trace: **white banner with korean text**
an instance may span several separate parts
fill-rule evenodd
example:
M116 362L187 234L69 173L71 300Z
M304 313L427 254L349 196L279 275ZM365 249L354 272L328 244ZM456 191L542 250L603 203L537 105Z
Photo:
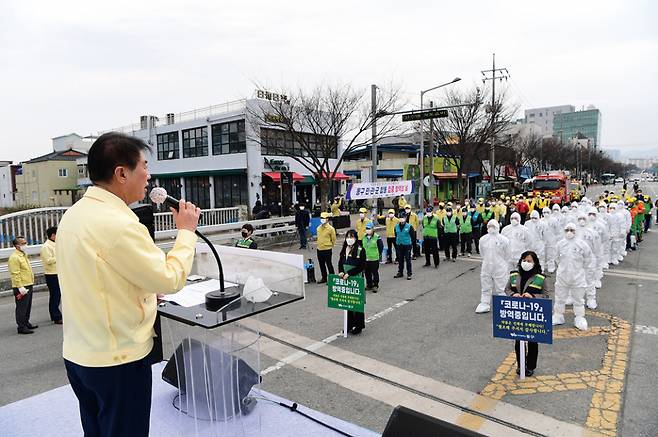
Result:
M349 184L346 195L346 199L353 200L394 197L402 195L411 195L414 191L414 181L405 181L379 182L356 183Z

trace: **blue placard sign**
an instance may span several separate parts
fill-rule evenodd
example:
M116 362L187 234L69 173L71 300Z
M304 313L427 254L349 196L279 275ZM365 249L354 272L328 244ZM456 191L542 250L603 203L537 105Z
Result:
M552 303L551 299L527 298L494 295L493 300L493 336L500 338L530 341L540 343L552 344Z

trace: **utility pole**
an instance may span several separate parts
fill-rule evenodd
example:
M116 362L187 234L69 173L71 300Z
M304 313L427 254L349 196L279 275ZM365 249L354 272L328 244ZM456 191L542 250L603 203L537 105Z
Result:
M428 205L433 207L433 201L434 179L433 173L434 153L434 144L433 140L434 130L434 119L430 119L430 128L429 151L430 162L429 171L429 182ZM433 108L433 101L430 101L430 108ZM424 186L424 181L421 180L421 186Z
M481 71L482 75L484 76L483 83L490 80L492 81L492 101L490 110L492 119L492 127L495 122L495 118L499 108L496 107L495 94L495 89L496 79L501 81L504 79L506 80L510 77L507 68L496 68L495 59L495 52L493 55L492 70L485 70ZM491 189L494 190L495 176L495 135L493 135L491 139L490 160L490 173ZM490 78L487 73L492 73Z
M372 165L371 182L377 182L377 177L378 155L376 142L377 130L377 108L376 97L377 87L374 83L371 86L371 100L372 122L371 157Z

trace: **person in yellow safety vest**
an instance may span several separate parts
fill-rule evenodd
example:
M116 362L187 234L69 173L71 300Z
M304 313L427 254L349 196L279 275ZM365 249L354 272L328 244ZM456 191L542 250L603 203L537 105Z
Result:
M327 282L327 273L334 274L334 269L332 263L332 250L337 240L336 232L333 226L329 222L329 218L332 216L327 212L321 212L321 223L317 230L317 256L322 277L318 284L325 283Z
M417 242L417 234L419 227L419 219L416 213L412 212L411 206L407 204L405 208L406 220L410 224L412 228L411 232L412 244L412 259L416 260L416 257L420 255L420 249Z
M333 203L332 202L331 207L332 215L335 217L339 216L341 215L340 208L341 202L339 197L335 197Z
M359 219L357 219L355 227L356 228L358 240L361 241L366 233L366 227L368 223L372 223L370 219L366 217L368 210L363 207L359 209Z
M387 250L387 259L386 264L393 263L393 249L397 249L395 233L395 227L400 220L396 217L395 209L389 209L387 213L386 219L385 223L386 223ZM396 260L397 258L397 252L396 254Z
M542 210L538 206L538 198L535 198L534 193L530 193L528 196L528 202L527 200L528 206L528 214L530 214L536 209Z
M440 223L446 215L445 206L444 202L439 202L437 210L434 213L434 215L439 219Z
M404 212L408 204L405 198L401 195L398 200L398 212Z
M480 213L481 215L484 211L484 198L482 198L480 197L476 206L476 211Z

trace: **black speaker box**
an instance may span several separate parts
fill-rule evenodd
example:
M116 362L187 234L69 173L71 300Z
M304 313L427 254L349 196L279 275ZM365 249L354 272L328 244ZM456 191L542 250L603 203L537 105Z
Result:
M382 437L486 437L478 433L421 413L403 406L397 406L393 411L388 421Z

